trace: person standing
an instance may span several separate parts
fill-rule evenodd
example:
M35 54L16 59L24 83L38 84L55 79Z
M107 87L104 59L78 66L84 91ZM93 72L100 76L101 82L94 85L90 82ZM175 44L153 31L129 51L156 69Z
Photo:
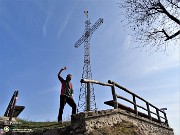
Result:
M65 80L60 76L62 75L60 75L63 70L66 70L66 67L65 67L61 68L61 69L58 74L58 78L60 81L62 85L61 89L60 100L60 105L58 117L58 122L62 122L62 118L64 107L66 104L67 102L68 104L72 109L72 115L75 114L76 114L76 104L73 98L73 90L72 83L70 82L72 78L72 76L73 75L69 74L66 76L66 80Z

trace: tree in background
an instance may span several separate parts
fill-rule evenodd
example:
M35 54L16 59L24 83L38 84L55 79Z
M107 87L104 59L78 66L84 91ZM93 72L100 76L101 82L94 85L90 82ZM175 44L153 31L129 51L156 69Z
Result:
M140 45L138 45L138 47L142 47L147 49L145 50L152 50L156 51L158 50L162 51L166 51L168 45L173 45L173 44L177 45L178 41L179 39L180 41L180 0L123 0L118 3L120 8L122 8L124 12L123 13L128 21L128 25L132 28L134 32L133 36L135 39L135 41L140 41Z

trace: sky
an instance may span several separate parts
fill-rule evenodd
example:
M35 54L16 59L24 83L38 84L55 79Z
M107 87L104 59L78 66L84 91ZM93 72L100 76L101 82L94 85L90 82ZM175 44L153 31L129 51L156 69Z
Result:
M94 32L91 38L90 45L91 61L92 79L104 82L112 80L135 93L159 108L168 108L166 111L170 126L174 129L175 135L180 135L180 45L180 41L168 47L166 53L158 52L152 54L143 50L135 48L138 43L132 41L131 30L126 25L126 20L122 22L124 18L120 15L121 10L118 6L118 0L27 0L0 0L0 116L3 116L6 109L12 96L14 91L19 90L19 96L17 104L25 106L25 110L21 113L19 117L26 120L37 121L57 121L59 105L59 99L61 84L56 76L62 67L66 66L67 70L62 72L62 77L66 77L70 72L73 76L72 80L74 92L74 99L77 104L80 92L80 80L83 72L84 44L77 48L73 47L76 42L84 33L86 17L83 10L88 10L90 20L92 25L100 18L104 18L104 23ZM104 104L105 101L112 100L111 89L108 87L94 85L95 98L98 110L111 109L113 108ZM63 119L68 120L71 114L71 109L67 104L64 110ZM117 93L121 94L119 88ZM122 96L127 96L124 92Z

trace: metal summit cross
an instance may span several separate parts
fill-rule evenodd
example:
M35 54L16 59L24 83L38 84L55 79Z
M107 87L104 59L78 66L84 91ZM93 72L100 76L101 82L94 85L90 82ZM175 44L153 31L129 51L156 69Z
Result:
M97 28L103 23L103 19L101 18L99 18L95 24L91 27L90 26L90 19L88 17L88 11L84 11L85 15L86 15L87 19L85 22L85 28L84 33L80 39L75 43L75 47L78 48L83 42L84 44L84 64L83 68L82 79L92 79L92 75L90 61L90 40L92 35ZM93 84L88 84L82 83L81 85L79 98L78 105L78 112L83 111L90 111L98 109L96 107L95 96L94 91Z

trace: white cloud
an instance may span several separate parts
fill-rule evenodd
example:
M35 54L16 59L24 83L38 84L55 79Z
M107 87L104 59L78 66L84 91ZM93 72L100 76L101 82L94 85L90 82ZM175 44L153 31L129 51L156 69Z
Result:
M132 39L131 35L127 35L123 45L123 47L126 51L127 50L131 48L133 43L132 44Z
M69 20L71 17L74 11L74 10L78 4L80 2L78 1L73 7L71 11L70 10L62 26L60 26L60 27L57 34L57 38L58 38L62 35L61 34L66 27L67 23L68 25Z
M47 4L51 7L49 8L48 10L44 4L46 3L43 4L38 1L36 1L34 2L38 5L39 9L42 9L40 10L46 14L46 18L43 25L42 26L43 34L45 38L47 31L47 27L51 17L53 13L53 10L56 4L57 4L56 1L54 1L50 3Z
M50 17L51 13L49 12L47 15L46 19L43 25L43 34L45 38L46 35L46 31L47 27Z
M57 34L57 37L58 39L65 28L67 24L68 23L72 13L74 12L71 11L67 16L63 24L63 26L60 26L60 27Z
M43 32L45 38L46 35L47 27L51 17L53 13L53 10L56 4L57 3L52 3L50 9L46 11L47 17L46 15L46 19L43 25Z

